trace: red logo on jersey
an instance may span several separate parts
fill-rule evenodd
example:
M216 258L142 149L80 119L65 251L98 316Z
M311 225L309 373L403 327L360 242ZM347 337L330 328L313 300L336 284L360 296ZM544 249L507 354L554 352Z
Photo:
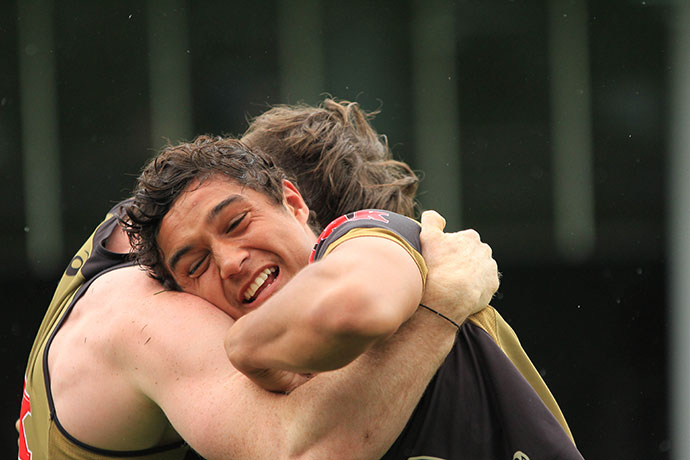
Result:
M25 428L25 421L27 417L31 416L30 397L26 390L26 379L25 377L19 425L19 445L18 460L32 460L32 452L28 447Z
M390 215L388 212L375 210L361 210L341 216L330 223L324 230L319 237L314 249L310 257L310 263L313 262L316 252L316 246L322 241L328 238L335 229L346 222L360 220L364 219L369 220L376 220L385 223L389 223L389 221L386 217Z

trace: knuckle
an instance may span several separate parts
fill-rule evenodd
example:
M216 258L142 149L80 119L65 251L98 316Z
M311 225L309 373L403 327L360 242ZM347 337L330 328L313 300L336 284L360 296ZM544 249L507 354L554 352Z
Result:
M472 238L470 239L480 240L480 236L478 232L476 230L472 229L468 229L463 231L467 237Z

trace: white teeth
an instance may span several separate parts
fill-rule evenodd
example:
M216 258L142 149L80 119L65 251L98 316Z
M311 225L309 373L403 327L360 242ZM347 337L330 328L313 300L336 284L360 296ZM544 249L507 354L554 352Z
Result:
M244 295L245 300L248 300L252 298L256 292L264 283L267 279L271 273L275 272L275 267L270 267L272 268L267 268L260 273L256 278L250 285Z

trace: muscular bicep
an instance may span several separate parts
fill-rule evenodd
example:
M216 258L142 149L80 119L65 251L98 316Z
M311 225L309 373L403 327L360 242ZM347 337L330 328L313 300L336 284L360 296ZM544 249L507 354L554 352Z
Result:
M366 236L349 239L336 247L321 263L328 264L330 270L336 270L342 286L338 290L346 297L349 291L356 290L360 292L356 302L342 305L341 309L356 309L352 316L357 328L364 330L370 330L372 334L380 333L386 335L392 333L406 320L410 317L417 307L423 291L424 274L418 262L400 242L387 238Z
M371 435L371 444L358 446L361 432L373 433L371 426L377 424L374 415L389 406L363 409L359 398L368 394L367 389L357 386L356 373L346 369L316 377L289 395L271 393L259 387L231 366L223 350L222 334L232 321L216 308L192 308L188 305L183 308L170 308L165 317L176 323L175 334L160 336L151 323L144 331L148 331L138 350L141 358L145 356L147 372L138 373L138 382L147 395L162 409L172 426L187 443L206 459L242 458L263 459L300 458L331 458L348 447L376 452L385 450L385 430ZM362 383L374 379L367 371ZM378 398L378 385L374 385L372 391ZM346 419L341 418L348 411L353 411ZM143 351L147 347L152 347L153 352Z
M417 263L399 243L385 238L367 236L349 239L338 246L324 258L304 269L276 294L257 310L241 318L228 332L226 339L226 349L232 362L247 375L266 369L305 373L329 371L345 366L376 343L391 336L414 312L422 295L423 277Z
M399 433L431 376L441 362L437 350L440 340L429 341L424 335L412 331L389 347L383 355L365 354L343 369L318 375L288 395L270 393L257 386L231 366L223 350L223 333L233 324L231 319L210 304L186 294L165 292L150 298L150 304L135 316L137 323L128 329L135 332L122 352L137 358L130 363L131 378L146 396L161 408L177 433L205 458L334 458L347 451L354 458L379 458ZM367 265L372 277L377 270L396 270L411 290L421 295L421 277L410 258L400 258L395 246L370 246L362 240L357 242L357 249L375 252L389 263ZM353 261L333 253L333 260L342 262L345 269ZM378 280L382 289L390 287L384 277ZM452 340L440 348L444 357ZM433 318L425 327L434 327L439 323ZM447 329L432 329L437 337ZM416 316L418 323L426 318Z
M155 300L166 312L158 318L141 318L147 324L134 329L138 335L132 338L127 351L136 358L132 363L131 375L142 392L161 408L173 429L193 448L205 458L280 458L278 452L285 452L285 437L280 425L285 407L277 404L279 396L260 389L232 367L223 350L223 335L232 322L228 316L208 303L186 294L162 293Z
M243 458L266 458L275 459L282 458L289 450L285 431L282 425L285 421L284 412L281 407L280 395L268 392L258 387L241 374L236 372L231 375L213 369L203 370L196 375L185 375L171 384L167 395L161 403L167 416L176 430L199 454L208 459Z

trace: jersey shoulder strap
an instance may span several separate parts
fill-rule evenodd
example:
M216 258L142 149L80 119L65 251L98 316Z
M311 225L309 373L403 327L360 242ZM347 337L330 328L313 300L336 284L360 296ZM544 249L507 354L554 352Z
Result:
M399 244L415 261L425 283L428 270L426 264L421 254L420 232L421 228L420 224L412 219L390 211L369 209L354 212L342 216L330 223L320 235L312 251L310 258L310 263L316 262L327 255L341 244L351 239L361 237L376 237L385 238Z

